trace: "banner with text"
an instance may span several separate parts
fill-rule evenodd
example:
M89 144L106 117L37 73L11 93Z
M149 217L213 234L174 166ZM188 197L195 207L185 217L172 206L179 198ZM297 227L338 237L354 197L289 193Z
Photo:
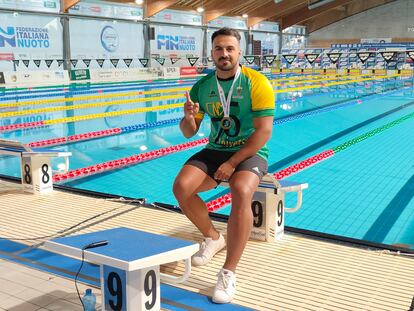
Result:
M202 55L202 48L203 38L202 29L190 28L185 29L180 27L154 25L155 31L155 40L151 40L150 46L152 55L156 54L160 57L172 57L176 58L198 57Z
M131 59L144 53L143 25L129 22L121 22L113 23L104 21L88 20L74 18L70 20L70 29L71 55L73 59ZM115 67L114 63L110 61L101 65L96 62L91 62L88 68L100 68L104 65L106 69ZM116 68L128 68L127 64L123 62L118 62ZM87 68L86 64L78 63L78 68L82 67Z
M59 59L63 58L62 27L58 18L42 16L36 16L20 14L17 15L0 13L0 54L13 54L14 60L25 59Z

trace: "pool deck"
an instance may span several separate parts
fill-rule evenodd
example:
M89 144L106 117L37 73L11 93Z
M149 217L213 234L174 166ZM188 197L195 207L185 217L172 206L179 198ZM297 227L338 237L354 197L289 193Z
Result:
M379 250L296 234L286 233L282 241L275 243L249 241L237 271L238 285L234 303L257 310L293 310L340 310L409 311L414 294L414 257L406 256ZM50 235L95 216L96 217L69 231L72 235L123 226L198 242L202 238L195 227L182 214L151 208L147 208L126 202L85 196L59 191L47 196L36 196L23 192L19 184L0 180L0 210L1 216L0 237L13 237L18 238ZM72 280L1 258L7 256L18 259L19 251L9 252L1 246L0 251L0 310L18 311L35 310L82 310ZM220 252L207 267L193 267L190 279L177 287L209 296L215 283L217 273L225 259L225 252ZM160 269L174 274L183 272L183 264L165 266ZM26 245L39 245L43 241L17 241ZM215 222L218 229L225 232L226 223ZM100 289L93 289L97 294L97 301L100 301ZM90 285L80 284L81 292Z

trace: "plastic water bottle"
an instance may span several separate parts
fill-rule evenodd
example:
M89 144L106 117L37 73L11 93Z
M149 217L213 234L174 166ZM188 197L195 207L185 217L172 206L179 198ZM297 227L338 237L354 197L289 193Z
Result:
M90 288L87 288L85 293L82 299L82 300L84 307L84 311L96 311L96 297L95 295Z

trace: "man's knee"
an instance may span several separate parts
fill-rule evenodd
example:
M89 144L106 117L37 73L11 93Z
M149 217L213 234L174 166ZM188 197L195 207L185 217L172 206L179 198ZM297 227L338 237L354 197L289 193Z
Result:
M235 196L242 199L251 199L255 190L247 184L240 180L235 182L231 185L231 190L232 196Z
M186 181L185 179L181 177L177 177L174 182L173 187L173 192L176 198L178 198L185 195L185 189L188 189L188 187L186 187Z

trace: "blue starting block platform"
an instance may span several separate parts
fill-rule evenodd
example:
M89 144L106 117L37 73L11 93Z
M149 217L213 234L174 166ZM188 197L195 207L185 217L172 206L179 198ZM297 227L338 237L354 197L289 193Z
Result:
M68 170L69 166L69 162L68 157L71 156L71 152L51 150L52 149L32 148L27 146L18 141L10 140L0 139L0 155L20 156L21 174L21 180L25 191L37 194L47 194L53 191L53 185L51 163L51 158L58 157L64 157L65 161L65 170Z
M262 179L253 197L251 205L254 218L253 225L250 238L256 240L272 242L282 239L284 234L284 228L285 212L292 213L298 211L302 205L302 191L308 187L308 183L302 183L282 180L278 180L270 174L266 174ZM284 195L289 192L296 193L297 197L296 206L287 208L284 202ZM229 186L228 182L224 182L219 185L225 186Z
M199 247L197 243L127 228L122 227L96 232L54 239L46 242L43 248L61 254L81 258L83 253L85 260L96 263L100 265L100 273L102 296L102 310L130 311L135 310L160 310L160 280L172 283L180 283L187 279L191 271L191 256L198 251ZM185 271L183 275L178 277L160 273L160 265L185 260ZM100 241L108 241L107 245L89 249L84 249L89 245Z

